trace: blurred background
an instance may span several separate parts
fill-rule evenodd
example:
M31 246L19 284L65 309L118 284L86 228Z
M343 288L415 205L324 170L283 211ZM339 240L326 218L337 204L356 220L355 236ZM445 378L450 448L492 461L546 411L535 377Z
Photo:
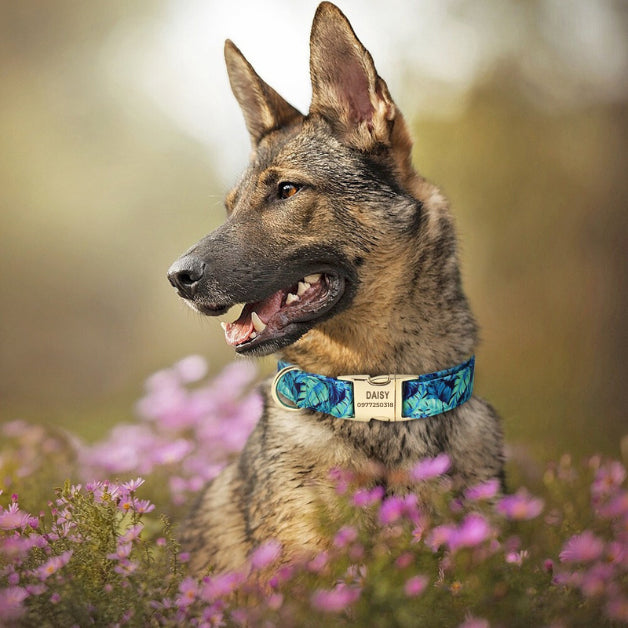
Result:
M0 421L20 418L62 426L90 439L102 436L116 421L129 421L147 375L193 352L208 357L213 374L233 358L216 320L202 319L183 305L166 281L166 269L177 256L224 219L223 198L247 160L249 147L244 125L228 84L221 51L225 37L235 40L263 78L302 111L309 107L308 36L317 1L111 0L107 2L0 0L0 278ZM580 456L597 450L617 455L620 437L628 432L628 285L625 266L628 247L628 3L618 0L419 0L339 0L413 129L417 169L441 186L452 202L461 235L464 282L482 328L476 391L490 399L504 417L507 438L513 447L525 445L542 459L568 451ZM265 359L261 371L269 372L274 363Z

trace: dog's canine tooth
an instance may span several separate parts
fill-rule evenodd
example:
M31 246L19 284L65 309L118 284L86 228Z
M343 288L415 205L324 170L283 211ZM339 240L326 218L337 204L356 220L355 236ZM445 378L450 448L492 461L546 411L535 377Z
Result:
M314 284L318 282L319 281L321 277L321 273L316 273L304 277L304 281L305 283Z
M255 331L259 333L263 332L266 327L266 325L259 317L257 313L253 311L251 315L251 318Z
M257 337L257 333L254 331L250 334L249 339L255 339Z
M310 287L310 284L306 282L301 282L301 280L298 284L297 295L300 296L304 294Z
M298 295L291 293L289 293L286 298L286 305L291 305L292 303L300 301L300 299Z
M227 323L223 321L223 322L220 323L220 325L225 333L227 330Z

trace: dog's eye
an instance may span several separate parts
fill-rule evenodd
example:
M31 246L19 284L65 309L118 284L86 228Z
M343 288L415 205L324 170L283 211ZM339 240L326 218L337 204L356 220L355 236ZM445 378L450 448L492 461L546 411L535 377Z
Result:
M296 184L289 182L283 182L278 185L278 195L280 199L286 199L294 195L299 191L300 187Z

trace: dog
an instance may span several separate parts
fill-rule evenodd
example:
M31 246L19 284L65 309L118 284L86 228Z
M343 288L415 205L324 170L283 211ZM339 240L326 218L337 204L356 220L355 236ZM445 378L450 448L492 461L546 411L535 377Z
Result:
M227 221L188 250L169 268L168 279L186 302L203 315L217 316L239 303L245 304L237 321L223 325L227 342L241 355L260 356L278 352L282 361L278 376L261 384L266 409L239 457L206 486L185 525L181 540L194 573L238 569L257 546L271 538L282 543L284 559L290 560L325 547L319 526L321 508L333 509L336 494L329 470L338 467L368 476L376 465L383 483L387 473L406 473L420 460L446 452L452 464L448 472L460 489L493 478L503 479L503 437L499 417L489 404L471 394L473 355L477 340L477 326L462 288L452 216L442 192L415 172L411 160L412 143L408 128L372 58L339 8L325 1L316 10L310 38L312 101L309 113L304 116L261 79L235 45L227 39L224 56L232 90L242 110L254 151L239 184L226 196ZM433 386L425 403L436 410L408 417L408 386ZM455 390L458 399L452 405L442 404L442 392Z

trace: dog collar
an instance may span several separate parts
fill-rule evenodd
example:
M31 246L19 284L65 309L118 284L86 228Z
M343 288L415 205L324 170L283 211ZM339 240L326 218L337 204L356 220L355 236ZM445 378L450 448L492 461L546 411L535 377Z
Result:
M423 375L406 375L390 374L377 376L361 375L350 375L333 378L307 372L280 360L277 373L272 384L272 394L275 401L280 407L290 410L310 409L339 418L367 422L373 419L390 422L410 420L431 417L453 409L463 404L471 397L473 385L475 356L451 368Z

